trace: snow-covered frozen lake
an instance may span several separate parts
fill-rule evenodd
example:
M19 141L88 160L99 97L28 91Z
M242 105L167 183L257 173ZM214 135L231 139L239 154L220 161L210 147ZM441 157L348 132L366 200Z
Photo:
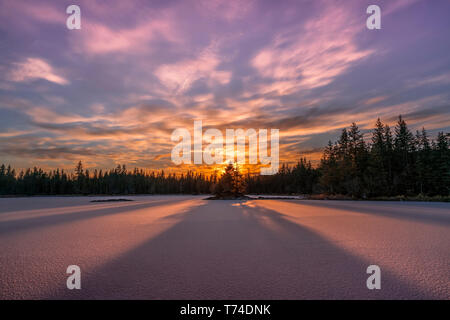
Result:
M406 299L450 299L450 203L283 200L206 201L204 196L121 196L135 201L95 203L89 201L102 197L56 197L0 198L0 299L6 299L112 299L321 299ZM66 285L66 267L77 264L81 269L81 290L67 290ZM381 290L369 290L366 286L368 265L378 265L381 269Z

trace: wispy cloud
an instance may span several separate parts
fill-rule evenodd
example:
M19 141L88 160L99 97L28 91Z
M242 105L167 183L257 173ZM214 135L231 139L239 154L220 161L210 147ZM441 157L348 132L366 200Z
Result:
M88 21L83 22L84 32L74 35L75 45L74 50L87 54L98 55L112 53L125 53L134 55L138 53L148 53L152 48L150 44L160 36L169 41L176 41L179 39L177 34L170 19L153 19L150 21L131 28L111 28L105 24Z
M294 87L309 89L326 85L349 68L354 63L371 55L374 51L359 49L355 38L361 27L356 25L353 19L345 7L336 6L329 6L318 18L312 19L305 24L283 31L275 36L274 41L255 56L252 63L262 76L273 80L268 87L281 93L287 92Z
M48 63L44 60L39 58L27 58L25 61L21 62L14 63L13 68L9 74L9 80L16 82L26 82L38 79L42 79L61 85L66 85L70 82L62 76Z
M228 71L217 69L221 61L219 55L215 52L214 43L199 52L196 58L184 60L173 64L166 64L159 67L155 72L156 75L167 88L176 94L182 93L188 90L195 81L200 79L204 79L211 85L217 84L226 85L230 80L232 74Z

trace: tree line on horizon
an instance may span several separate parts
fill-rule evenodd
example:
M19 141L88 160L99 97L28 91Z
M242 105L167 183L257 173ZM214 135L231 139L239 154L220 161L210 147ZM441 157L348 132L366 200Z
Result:
M208 177L203 174L190 171L178 176L174 174L165 174L164 170L148 172L141 169L127 170L126 165L118 165L115 169L105 170L85 170L81 161L78 161L73 174L60 169L52 170L48 172L36 167L22 171L18 175L10 166L0 165L0 194L6 195L10 194L39 195L62 195L79 194L83 195L96 194L203 194L210 193L210 186L216 182L217 176Z
M346 195L358 198L425 195L430 196L450 196L450 135L439 132L435 140L431 140L424 127L414 135L408 128L403 118L400 115L393 133L389 126L383 123L378 119L372 132L370 141L366 141L355 122L348 128L343 129L339 139L334 144L330 141L324 150L319 166L314 169L306 159L301 159L297 165L291 168L284 165L278 174L273 176L258 176L250 178L248 186L250 193L293 193L316 194L320 193Z
M315 167L305 158L301 158L295 166L282 165L278 173L270 176L254 175L241 173L236 166L228 165L221 177L215 173L209 176L191 171L179 175L165 174L163 170L156 172L148 172L141 169L127 170L124 164L110 170L85 170L81 161L77 165L73 174L58 169L47 172L36 167L18 173L10 166L0 165L0 195L123 194L222 194L226 193L277 194L335 194L361 198L389 196L439 195L450 196L450 135L439 132L436 139L431 140L424 128L414 134L409 130L401 115L393 131L378 119L372 132L370 141L366 141L355 122L348 128L343 129L339 139L334 144L330 141L324 151L319 165Z

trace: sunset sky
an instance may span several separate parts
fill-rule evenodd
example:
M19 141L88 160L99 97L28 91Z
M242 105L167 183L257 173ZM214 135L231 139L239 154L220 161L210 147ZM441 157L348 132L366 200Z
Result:
M34 1L0 0L0 163L9 163L18 169L31 166L72 168L79 159L89 168L110 168L119 163L132 167L155 169L174 167L169 156L174 143L169 139L173 130L182 127L192 130L194 120L202 120L205 128L275 128L280 129L280 162L294 162L301 155L316 161L329 140L336 140L341 129L355 121L365 133L370 131L377 117L393 126L399 114L403 115L412 130L425 126L433 137L439 131L450 131L450 1L442 0L250 1L213 0L177 1ZM366 8L371 4L380 5L382 13L382 30L366 29ZM66 6L77 3L81 9L81 30L67 30Z

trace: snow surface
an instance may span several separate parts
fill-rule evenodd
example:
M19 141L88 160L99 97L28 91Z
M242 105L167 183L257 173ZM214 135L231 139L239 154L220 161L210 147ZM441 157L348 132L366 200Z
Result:
M275 200L206 201L204 196L132 196L133 202L90 203L102 197L53 197L7 198L0 199L0 299L282 299L450 299L450 203L341 201ZM81 290L67 290L66 285L66 267L74 264L81 267ZM381 267L381 290L368 290L366 286L366 268L373 264Z

